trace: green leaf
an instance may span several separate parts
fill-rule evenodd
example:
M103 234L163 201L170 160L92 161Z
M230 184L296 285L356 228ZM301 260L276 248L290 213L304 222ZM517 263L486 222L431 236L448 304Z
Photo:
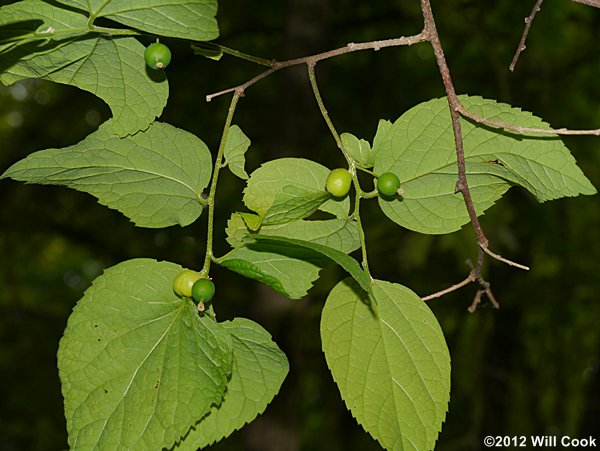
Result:
M349 219L331 219L329 220L300 220L278 225L267 226L263 225L259 228L261 235L295 238L320 244L340 251L349 254L360 247L359 233L356 221ZM258 230L250 226L249 221L253 223L252 217L257 218L259 216L235 212L230 218L226 229L228 242L234 247L242 247L245 243L244 238Z
M272 204L261 219L261 224L266 225L270 225L285 224L297 220L306 218L316 211L320 206L330 198L329 194L324 191L311 191L292 185L284 186L276 195Z
M62 149L50 149L36 152L11 166L0 178L10 178L31 183L62 185L92 194L97 197L100 203L123 213L139 226L157 228L178 224L184 226L196 220L202 212L202 205L199 200L202 192L208 185L212 168L211 154L205 144L196 136L168 124L156 122L147 130L125 138L119 138L110 132L111 124L105 124L78 144Z
M43 25L43 20L39 19L19 20L12 22L7 22L6 17L0 15L0 52L21 41L31 38L35 31ZM0 12L2 12L1 7Z
M32 52L39 51L47 51L52 45L48 40L58 34L62 40L71 39L89 32L84 15L79 14L57 8L39 0L23 0L0 8L0 53L3 57L0 61L0 74L12 66L22 57ZM23 51L18 47L26 47L28 51ZM0 76L0 83L5 83Z
M42 22L35 33L24 35L22 41L1 46L2 57L0 61L0 83L7 85L26 78L39 78L74 86L94 94L106 102L112 111L114 132L123 137L145 128L161 114L168 97L168 84L163 72L149 73L144 62L144 46L132 37L109 37L91 33L85 15L69 9L62 9L42 0L25 0L0 8L0 27L16 22Z
M72 85L96 95L108 104L113 114L112 128L114 133L125 136L147 128L162 112L168 97L168 85L164 74L153 74L156 79L152 80L145 67L143 45L133 38L111 38L92 35L60 41L51 41L42 45L42 41L36 41L16 48L3 55L3 60L0 64L0 83L7 85L26 78L41 78L63 84Z
M237 125L233 125L228 129L227 139L224 150L224 157L227 165L233 174L246 181L249 177L245 170L245 154L251 144L250 140Z
M307 248L283 246L277 243L262 243L247 244L246 237L256 236L247 227L246 213L236 213L229 220L227 230L228 242L237 248L218 260L219 264L235 272L266 284L288 298L298 299L304 296L318 277L321 269L329 261L324 259L322 254ZM284 225L272 226L264 226L260 228L261 235L273 235L299 238L336 249L342 253L348 253L357 249L360 245L357 225L355 221L348 219L333 219L318 221L295 221Z
M273 204L277 195L281 193L283 189L292 186L308 191L316 192L320 191L325 192L325 186L330 170L324 166L309 160L298 158L283 158L267 162L251 174L248 184L244 192L244 203L251 210L263 216ZM318 209L332 214L339 218L344 218L348 216L349 208L349 200L346 198L342 200L329 199Z
M352 280L348 279L336 285L328 297L322 313L321 326L322 344L328 366L347 406L362 427L387 450L411 450L418 451L433 450L447 410L450 390L450 355L441 329L433 313L420 298L406 287L382 281L374 281L372 296L376 299L378 315L373 314L363 293Z
M260 216L248 213L234 212L228 220L226 230L226 239L233 249L234 248L245 246L244 239L249 232L258 230L260 226ZM249 225L246 220L248 216L251 224ZM257 227L252 226L253 222Z
M308 221L304 220L296 221L284 225L265 227L260 228L260 234L264 236L276 236L288 238L293 238L314 243L334 249L346 254L348 254L356 250L360 247L360 242L358 228L356 221L349 219L332 219L328 220Z
M269 245L279 247L282 252L298 248L310 251L316 254L320 257L324 257L336 263L349 273L365 292L371 293L371 281L369 275L363 271L359 264L356 260L345 253L333 248L316 243L292 238L254 234L249 239L256 241L259 246Z
M195 426L175 450L195 450L205 447L226 437L262 413L278 392L289 370L287 358L272 340L270 334L259 325L247 319L236 318L231 322L220 323L223 329L231 334L233 347L233 367L231 376L223 402Z
M44 40L56 36L62 38L81 35L90 31L87 25L87 17L77 12L57 7L47 2L40 0L23 0L0 7L0 27L2 27L2 37L7 35L14 36L16 35L10 31L21 30L16 36L23 38L27 38Z
M240 213L243 220L243 221L248 229L252 231L256 231L260 228L261 224L261 218L257 215L251 213L243 212L241 213Z
M232 368L232 346L230 333L207 316L200 317L194 303L174 295L172 287L173 279L183 269L176 264L146 259L135 259L116 265L97 278L74 308L59 346L58 363L71 449L156 449L169 448L187 432L192 425L209 412L212 405L221 404Z
M152 34L202 41L207 41L217 38L219 34L217 22L215 18L217 11L217 0L147 0L143 1L97 0L58 0L71 7L79 7L95 18L106 18Z
M374 143L376 155L375 170L378 174L389 171L399 176L404 193L401 199L392 200L378 199L382 210L393 221L407 228L424 233L448 233L458 229L470 220L461 194L454 191L457 178L456 155L451 120L446 99L442 98L420 104L403 114L393 125L380 127ZM492 205L515 183L529 190L540 201L581 194L594 194L596 190L582 173L568 150L558 136L518 135L484 127L463 119L461 123L464 141L467 175L476 212L481 214ZM472 112L490 119L526 127L549 128L542 120L529 113L513 107L477 97L460 96L461 103Z
M349 133L342 133L341 136L342 143L344 147L349 153L357 165L362 168L371 168L374 164L374 156L369 142L363 139L360 139Z
M279 293L291 299L299 299L305 296L318 276L322 266L316 262L314 253L301 249L283 249L279 246L265 246L258 247L251 246L234 249L223 257L217 260L218 264L245 277L259 281L269 286Z

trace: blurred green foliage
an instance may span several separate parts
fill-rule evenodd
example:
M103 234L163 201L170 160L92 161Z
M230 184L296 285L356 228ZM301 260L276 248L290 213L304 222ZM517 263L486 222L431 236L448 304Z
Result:
M539 205L523 190L514 189L481 219L494 251L533 267L526 273L491 261L486 274L502 307L495 311L486 303L472 315L465 310L475 295L475 285L430 302L446 334L453 361L451 405L437 450L478 450L485 435L597 434L600 421L600 284L597 276L600 258L600 211L598 197L566 199ZM4 382L0 387L0 451L66 449L66 435L55 355L70 310L92 280L105 268L127 259L145 256L199 268L204 250L204 221L185 228L158 230L136 229L124 217L97 204L91 196L56 187L46 187L2 181L0 189L0 370ZM432 4L457 92L493 98L533 112L553 125L574 128L600 128L600 10L569 2L548 2L536 18L525 51L514 73L507 70L533 2L478 2L474 0L438 0ZM335 269L325 270L318 285L302 301L290 301L261 286L216 267L212 273L220 293L214 304L220 320L243 315L265 325L290 359L291 371L277 399L258 420L213 448L217 450L378 450L378 446L355 422L343 404L320 351L319 316L326 294L343 275ZM252 2L221 0L219 16L223 45L266 58L284 59L332 49L349 43L418 33L422 26L418 2L383 0L377 2L296 0ZM444 93L430 46L422 45L351 54L320 63L317 68L321 91L337 129L371 140L380 117L393 120L410 107ZM303 155L335 168L343 162L311 96L303 67L278 73L250 88L240 103L235 121L253 141L247 166L250 171L269 158ZM73 88L30 80L0 90L0 171L37 149L69 145L82 139L110 115L107 106L93 96ZM364 211L372 271L378 278L401 282L423 296L462 280L468 272L465 260L476 255L474 236L469 227L448 236L423 236L401 229L385 219L375 201L365 202ZM244 82L263 69L225 55L219 63L193 55L187 43L172 41L173 61L168 70L171 96L161 119L199 135L213 150L217 147L229 99L223 96L207 104L203 96ZM241 208L242 181L224 173L218 195L217 254L227 251L223 229L230 212ZM600 140L589 136L564 138L591 182L600 187Z

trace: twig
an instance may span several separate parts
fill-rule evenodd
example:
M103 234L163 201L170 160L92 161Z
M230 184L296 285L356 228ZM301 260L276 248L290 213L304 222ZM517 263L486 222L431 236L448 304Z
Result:
M572 1L589 6L600 8L600 0L572 0Z
M455 284L450 287L427 296L421 297L421 300L428 301L440 297L457 290L477 280L477 276L476 276L474 271L471 271L467 278L460 282Z
M242 96L243 98L245 89L253 84L266 77L270 75L282 67L274 66L269 69L259 74L247 82L240 85L217 92L206 96L206 101L209 102L214 98L231 92L239 92L241 98Z
M494 307L494 308L498 309L501 307L500 306L492 292L490 287L489 285L485 288L485 292Z
M520 269L527 270L531 269L529 267L512 261L492 252L487 246L484 246L480 244L480 246L483 250L486 253L495 259L503 262L509 265L509 266L513 266L518 268Z
M253 84L277 71L287 67L303 64L315 64L320 61L352 52L366 50L372 50L377 51L383 48L416 44L427 40L424 32L415 35L404 37L360 43L350 43L343 47L313 55L279 62L273 61L270 68L248 81L237 86L205 96L208 103L215 97L235 91L240 92L242 96L244 91Z
M467 110L463 105L459 103L458 108L460 115L470 119L475 122L493 127L514 131L520 134L535 133L550 135L577 135L600 136L600 129L578 130L573 130L565 128L553 129L549 129L526 127L512 125L500 121L496 121L479 116Z
M540 11L543 0L537 0L529 16L524 19L525 23L525 27L520 41L517 49L510 65L509 70L513 72L519 58L521 54L526 48L525 43L531 27L533 21L538 11Z
M484 293L485 293L492 304L494 308L499 309L500 305L495 298L489 286L487 286L477 291L473 301L467 309L470 313L474 313L481 302Z

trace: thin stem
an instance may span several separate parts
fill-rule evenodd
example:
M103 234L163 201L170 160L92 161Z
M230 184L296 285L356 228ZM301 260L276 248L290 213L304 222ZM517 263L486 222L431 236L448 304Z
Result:
M307 63L307 64L310 83L320 111L339 149L340 149L352 170L353 175L355 170L352 158L349 155L343 145L341 138L329 116L328 112L321 97L317 82L314 68L316 63Z
M517 126L485 118L477 115L469 111L460 103L457 111L463 116L474 121L474 122L479 123L493 127L514 131L520 134L535 133L557 135L591 135L600 136L600 129L580 130L573 130L564 128L554 129L547 129L527 127Z
M98 33L110 36L137 36L142 34L138 31L127 29L120 29L103 27L92 25L88 27L69 28L57 30L50 28L46 30L32 33L19 37L18 40L23 40L33 38L39 38L50 39L61 35Z
M360 188L360 192L361 198L366 199L368 199L378 197L379 194L377 190L376 189L372 191L368 192L366 192L361 189Z
M600 0L572 0L572 1L589 6L600 8Z
M211 94L207 95L205 98L208 103L214 98L231 92L240 92L240 96L244 96L244 91L250 86L262 79L270 75L279 69L281 67L275 66L267 70L254 77L250 80L245 83L232 88L230 88Z
M205 258L203 267L200 274L207 276L210 270L210 265L213 258L213 241L214 225L215 197L219 173L223 163L223 155L227 140L229 129L231 125L237 104L241 94L236 91L233 96L230 105L218 151L215 160L211 184L207 200L208 206L208 210L207 241Z
M517 49L515 53L509 68L510 72L514 71L514 69L522 52L526 49L525 43L531 27L533 21L537 13L541 10L541 6L544 0L537 0L529 16L524 19L525 23L525 27Z
M235 87L223 90L206 96L206 101L209 102L215 97L235 91L240 91L243 93L245 89L264 78L281 69L302 64L316 63L320 61L352 52L366 50L372 50L377 51L383 48L390 47L416 44L427 40L425 33L422 32L418 34L406 37L368 42L360 43L350 43L343 47L329 51L309 56L283 61L282 62L274 61L269 62L269 69L248 81ZM257 58L265 62L269 60Z
M349 166L349 172L351 173L355 190L355 196L354 209L352 215L357 224L361 244L362 260L362 265L363 269L369 276L372 280L369 269L368 258L366 246L366 238L359 212L360 206L360 201L364 193L360 187L356 170L356 166L353 160L343 145L341 138L334 125L323 102L319 89L314 68L317 62L309 61L305 64L307 64L310 83L320 111L338 147L343 154Z
M457 290L477 280L477 278L474 271L471 271L468 276L464 280L449 287L445 289L429 295L427 296L421 297L421 300L428 301L440 297Z
M90 30L96 32L103 34L111 36L138 36L143 34L135 30L127 29L121 29L102 27L93 25Z
M486 246L480 245L481 249L486 253L495 259L496 259L505 263L510 266L513 266L520 269L524 270L528 270L531 269L527 266L514 262L499 255L493 252Z

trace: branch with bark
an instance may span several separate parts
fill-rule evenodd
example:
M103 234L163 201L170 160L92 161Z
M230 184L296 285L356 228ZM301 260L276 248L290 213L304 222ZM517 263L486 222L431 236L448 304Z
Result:
M359 43L350 43L343 47L321 53L285 61L267 60L250 56L216 45L222 51L267 67L267 69L246 82L234 87L207 95L205 100L210 101L216 97L233 92L243 96L248 88L263 79L284 68L305 64L313 69L318 62L349 53L366 50L378 51L385 48L411 45L425 42L429 42L433 50L448 102L454 136L458 173L455 192L461 193L478 243L478 255L474 265L469 262L471 270L464 280L438 292L422 297L425 302L437 298L475 282L481 285L468 309L472 313L481 302L483 295L487 296L493 306L499 309L499 305L493 294L490 283L483 278L482 270L486 255L513 267L525 270L530 268L510 260L492 251L477 216L472 198L466 173L465 155L461 124L461 117L476 123L521 134L568 135L593 135L600 136L600 129L586 130L572 130L564 128L546 129L517 126L479 116L466 109L460 102L455 89L435 22L430 0L420 0L422 14L424 21L423 30L418 34L391 39ZM521 54L526 48L525 43L535 16L540 10L544 0L536 0L530 15L525 18L525 28L509 69L513 71ZM600 0L571 0L588 6L600 7Z

